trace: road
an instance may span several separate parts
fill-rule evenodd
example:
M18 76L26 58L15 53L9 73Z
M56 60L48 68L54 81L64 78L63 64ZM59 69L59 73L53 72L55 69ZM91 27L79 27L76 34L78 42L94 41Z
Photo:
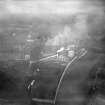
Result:
M89 90L89 84L91 84L91 81L88 81L88 79L90 72L92 72L94 67L97 65L98 68L100 61L101 63L104 61L100 60L103 58L103 55L98 53L88 52L85 56L80 59L73 62L65 74L58 92L57 99L56 103L62 105L85 105L83 104L87 102L87 93ZM38 89L34 90L35 88L35 86L31 94L35 97L40 97L39 98L43 97L48 99L48 95L49 91L50 90L58 83L57 80L58 74L57 76L57 71L61 71L65 68L57 69L57 66L54 66L53 63L49 63L45 65L46 64L39 66L41 67L39 68L43 70L39 72L38 77L40 82L39 82L40 84ZM43 91L41 91L42 89L40 87L42 83L43 85ZM53 69L50 68L52 65ZM37 91L37 96L35 94ZM50 79L52 80L54 81L50 81ZM43 73L43 77L42 75ZM33 103L32 105L34 105ZM38 105L40 105L39 103ZM45 88L46 87L48 88Z
M70 67L66 73L64 77L58 93L57 99L56 103L60 105L83 105L86 99L85 95L87 88L86 88L88 85L87 76L88 78L89 73L96 64L102 60L99 59L103 58L102 55L95 53L90 52L85 56L79 60L75 61ZM9 83L2 88L4 89L0 89L0 104L3 105L30 105L30 98L28 95L26 90L25 89L25 84L28 79L30 72L27 63L21 62L13 62L13 65L12 63L8 65L7 64L9 63L0 63L0 71L7 75L6 76L5 79L10 80L8 81L5 80L5 83ZM51 67L51 66L57 68L53 64L49 62L49 66L46 67L46 79L50 78L54 78L57 77L57 73L55 76L54 72L58 69L52 70L48 68ZM49 83L50 84L43 84L46 85L48 87L53 85L51 85L50 80L45 81ZM57 83L55 79L53 82L52 80L52 84L55 84L54 81ZM0 80L2 79L0 75ZM59 69L60 71L61 69L61 68ZM0 86L1 88L1 84ZM43 66L42 67L43 69Z

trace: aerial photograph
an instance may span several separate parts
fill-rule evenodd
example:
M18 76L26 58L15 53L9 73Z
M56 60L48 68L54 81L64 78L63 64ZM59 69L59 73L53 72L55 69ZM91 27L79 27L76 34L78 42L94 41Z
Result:
M105 0L0 0L0 105L105 105Z

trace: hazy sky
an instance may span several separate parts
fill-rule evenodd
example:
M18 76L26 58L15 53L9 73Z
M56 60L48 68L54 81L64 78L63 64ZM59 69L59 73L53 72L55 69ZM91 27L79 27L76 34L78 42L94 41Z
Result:
M97 12L95 13L102 11L103 9L102 4L96 0L91 1L83 0L1 0L0 3L0 18L5 17L7 16L5 15L19 15L21 14L29 16L27 17L34 16L56 16L54 15L60 16L58 15L62 16L65 16L81 12Z

